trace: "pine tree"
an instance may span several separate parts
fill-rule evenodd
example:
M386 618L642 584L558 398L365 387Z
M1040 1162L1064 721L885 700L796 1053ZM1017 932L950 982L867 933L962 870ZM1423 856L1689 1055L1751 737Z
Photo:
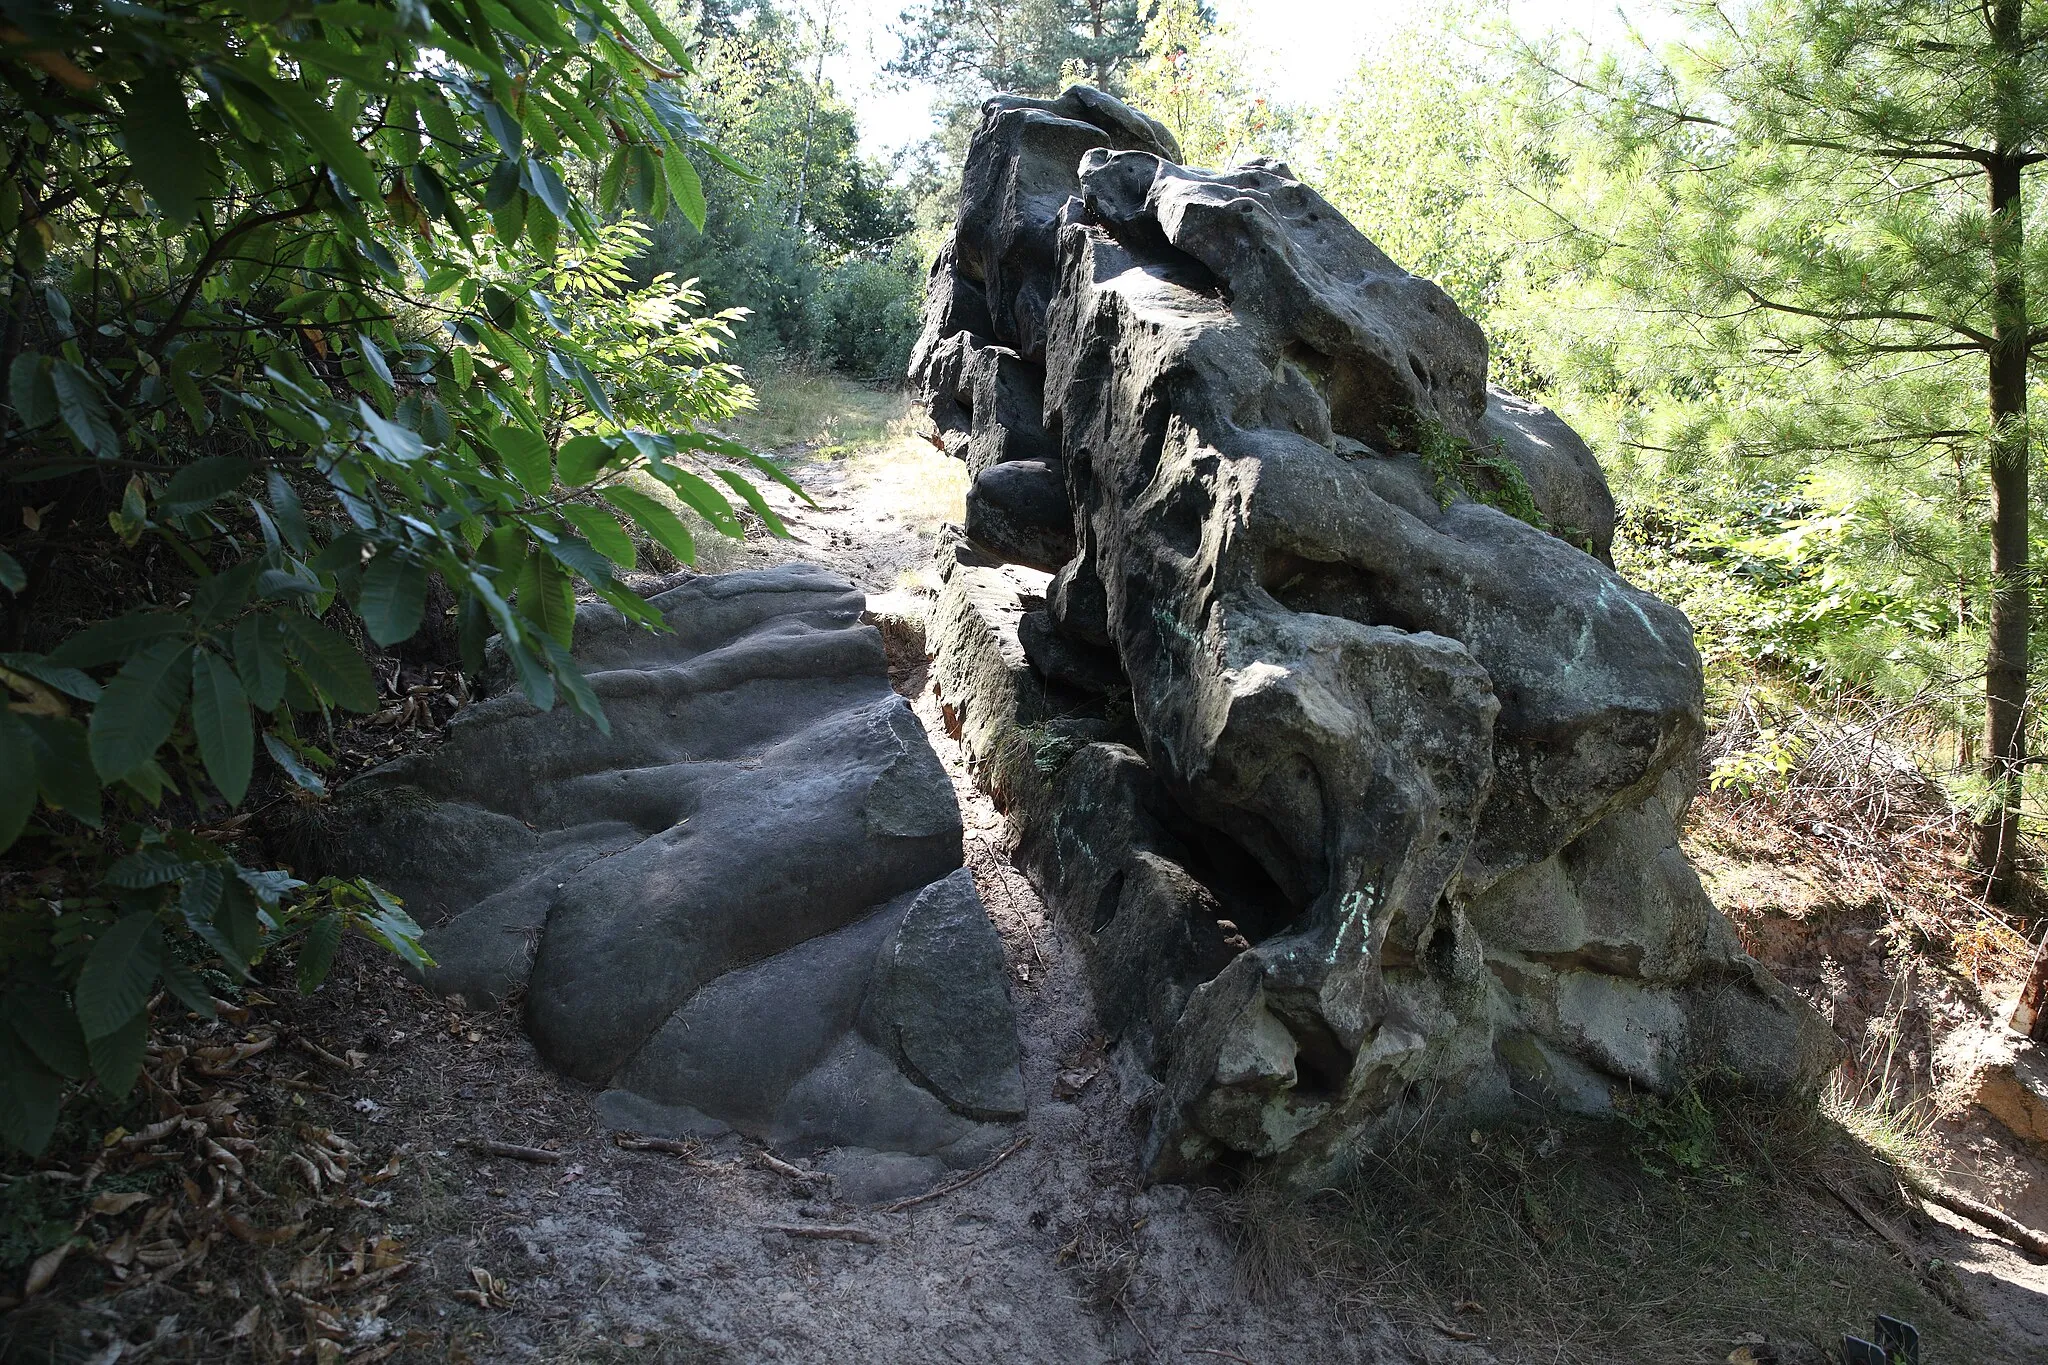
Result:
M956 100L974 102L994 92L1052 95L1074 79L1086 79L1106 90L1121 91L1124 73L1138 53L1153 0L926 0L902 12L896 29L903 50L888 68L896 74L937 84Z
M2048 4L2040 0L1767 0L1741 11L1693 4L1694 41L1646 69L1573 72L1532 50L1537 65L1584 96L1610 142L1609 168L1641 177L1653 203L1611 247L1626 253L1640 287L1692 319L1698 331L1746 346L1750 363L1789 369L1827 365L1845 387L1820 413L1789 414L1764 448L1776 457L1821 458L1856 451L1897 461L1972 458L1986 474L1989 553L1980 591L1986 628L1982 777L1987 789L1975 852L1990 897L2007 901L2016 893L2022 779L2025 769L2031 611L2028 373L2048 333L2039 250L2028 247L2025 216L2033 169L2048 156Z

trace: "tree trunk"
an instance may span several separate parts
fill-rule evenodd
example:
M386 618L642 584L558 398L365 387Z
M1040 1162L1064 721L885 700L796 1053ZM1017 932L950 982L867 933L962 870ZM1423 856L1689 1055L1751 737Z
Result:
M2009 903L2017 889L2020 797L2026 752L2025 717L2029 670L2030 579L2029 568L2029 461L2027 415L2027 304L2022 260L2021 167L2017 160L2001 159L1990 166L1993 280L1993 343L1989 363L1991 538L1989 637L1986 672L1986 714L1983 776L1991 788L1991 803L1979 821L1975 855L1990 900Z
M2026 746L2026 705L2029 676L2030 575L2029 562L2028 303L2024 278L2023 163L2014 153L2013 132L2025 101L2019 70L2019 0L1999 0L1987 15L1999 59L1993 78L1995 115L2000 125L1997 154L1986 164L1990 183L1992 290L1992 344L1989 357L1991 551L1983 772L1991 797L1976 831L1975 857L1988 899L2009 904L2019 890L2020 811Z

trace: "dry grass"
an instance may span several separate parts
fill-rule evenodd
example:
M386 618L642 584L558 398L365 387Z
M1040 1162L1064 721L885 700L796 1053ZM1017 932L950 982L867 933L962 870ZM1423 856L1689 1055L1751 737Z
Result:
M755 450L781 452L804 446L817 451L872 444L883 441L891 424L903 418L909 399L900 388L882 389L830 373L791 368L762 369L749 377L758 394L757 406L730 424L733 437Z
M1865 1201L1897 1211L1882 1172L1837 1125L1808 1112L1763 1117L1690 1089L1671 1101L1641 1101L1618 1123L1433 1135L1363 1159L1352 1176L1310 1196L1257 1181L1237 1194L1233 1210L1245 1272L1255 1292L1314 1278L1318 1292L1360 1314L1388 1313L1411 1333L1418 1348L1449 1338L1481 1341L1504 1362L1719 1362L1744 1343L1770 1342L1783 1363L1825 1361L1845 1330L1866 1332L1876 1312L1904 1317L1922 1326L1933 1360L2003 1359L1977 1326L1947 1309L1935 1292L1819 1189L1819 1177L1861 1184Z

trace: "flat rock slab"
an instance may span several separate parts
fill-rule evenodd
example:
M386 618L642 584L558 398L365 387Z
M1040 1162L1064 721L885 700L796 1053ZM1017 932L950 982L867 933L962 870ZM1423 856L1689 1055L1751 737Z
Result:
M840 1164L883 1153L894 1186L984 1158L1024 1109L1018 1045L1000 942L962 865L962 823L950 782L907 704L890 689L881 635L860 622L864 596L843 578L803 564L691 579L651 599L673 631L654 635L601 604L579 608L574 651L608 714L609 735L563 708L541 714L514 692L492 696L460 714L441 748L395 761L349 784L335 799L333 859L400 894L427 928L431 986L481 1002L525 989L525 1026L550 1064L603 1090L598 1110L612 1126L673 1135L745 1132L801 1152L843 1148Z

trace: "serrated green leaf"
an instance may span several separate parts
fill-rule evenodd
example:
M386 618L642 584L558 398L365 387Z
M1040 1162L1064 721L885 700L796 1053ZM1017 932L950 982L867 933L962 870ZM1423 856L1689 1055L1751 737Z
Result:
M12 363L9 374L9 399L17 419L25 429L33 430L56 420L59 415L57 396L51 376L51 363L49 358L31 350L24 350Z
M0 587L6 588L9 592L18 594L26 587L27 579L24 568L15 557L4 550L0 550Z
M123 1028L142 1011L160 972L162 943L160 928L154 913L136 910L102 931L85 958L73 995L79 1022L87 1041L103 1038Z
M42 1066L5 1030L0 1030L0 1140L32 1157L42 1155L53 1133L64 1088L63 1079Z
M271 756L295 783L305 790L317 794L324 794L326 790L324 781L301 761L291 747L275 735L265 734L263 743Z
M66 695L88 702L96 701L101 693L100 686L86 674L75 668L56 666L38 655L23 653L0 653L0 666L34 679Z
M55 394L59 416L80 446L101 459L117 459L121 452L120 440L109 419L100 386L83 368L61 359L51 364L49 377Z
M248 699L258 710L273 711L282 699L286 683L287 669L282 625L275 617L252 614L237 624L233 637L234 663Z
M282 619L293 641L298 659L315 686L333 703L349 710L366 713L376 710L377 698L375 682L364 659L347 640L317 621L300 613L287 612Z
M0 1003L0 1016L25 1048L50 1071L76 1081L87 1076L90 1064L85 1039L69 1001L52 984L23 982L15 987Z
M285 112L290 121L302 131L316 154L334 168L341 178L358 197L373 204L381 200L381 182L371 162L352 137L346 124L308 87L293 82L265 79L262 83L265 90Z
M512 477L531 494L544 497L549 491L553 482L551 453L546 439L539 433L523 427L506 424L493 428L488 437L491 447Z
M113 1098L122 1098L131 1090L141 1071L146 1055L149 1019L145 1008L139 1008L132 1018L112 1032L102 1036L87 1038L93 1073L100 1086Z
M541 632L568 646L573 640L575 605L573 581L546 549L537 549L522 568L518 582L517 607L521 614L536 625Z
M168 516L187 515L237 491L255 469L250 460L231 456L214 456L202 459L181 469L168 483L158 501L159 511Z
M192 712L194 729L205 768L218 791L231 807L239 806L248 789L253 765L253 723L247 697L231 666L208 649L194 654Z
M571 504L560 509L562 516L578 529L594 548L618 567L631 569L636 561L635 550L631 539L611 513L587 505Z
M133 170L168 221L179 226L190 222L197 213L199 202L210 186L211 153L194 128L174 66L152 64L117 97L122 108L121 131Z
M574 437L563 443L558 454L559 477L565 486L579 487L589 484L603 466L612 456L616 447L615 441L595 434L585 434Z
M373 640L381 646L389 646L412 637L422 622L428 585L427 570L417 561L387 545L371 561L364 572L357 608Z
M164 612L136 612L96 624L72 636L47 656L51 664L64 668L89 668L130 658L149 644L190 629L190 621L180 615Z
M789 538L790 534L785 524L766 502L758 488L743 476L734 471L721 469L717 471L720 478L737 492L774 535L783 538Z
M192 1012L207 1020L214 1019L216 1012L213 1000L202 981L192 969L166 952L162 963L163 979L170 992Z
M310 993L324 981L330 970L342 936L343 918L339 913L330 913L317 920L307 932L298 952L298 985L301 993Z
M36 755L28 725L10 710L0 707L0 852L10 847L24 830L36 806L38 790Z
M672 200L695 230L703 231L706 219L706 200L698 172L680 146L671 146L660 150L661 163Z
M101 788L91 761L85 725L67 717L25 715L20 718L27 727L34 756L37 785L46 804L64 811L92 829L101 827Z
M744 537L744 527L726 499L704 479L690 471L668 467L664 480L685 504L689 506L721 533L735 539Z
M105 690L92 715L88 729L89 747L94 767L106 783L122 780L147 763L171 734L188 694L190 674L186 659L191 647L182 640L168 639L148 643L126 663Z
M694 564L694 541L688 529L671 509L656 499L640 491L620 486L604 489L602 496L625 513L647 534L666 549L679 562L686 565Z

